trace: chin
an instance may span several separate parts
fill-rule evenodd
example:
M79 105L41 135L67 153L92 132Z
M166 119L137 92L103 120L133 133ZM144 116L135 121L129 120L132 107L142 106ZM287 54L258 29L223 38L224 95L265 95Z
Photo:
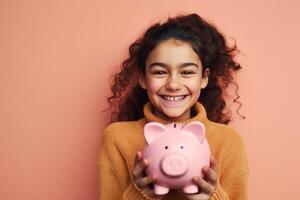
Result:
M175 119L182 117L182 114L166 114L166 116L170 118Z

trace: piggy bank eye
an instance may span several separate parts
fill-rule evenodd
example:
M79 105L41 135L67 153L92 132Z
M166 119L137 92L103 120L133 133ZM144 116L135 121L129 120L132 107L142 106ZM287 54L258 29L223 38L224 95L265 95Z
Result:
M182 149L185 147L182 145L179 147Z
M165 149L168 149L168 146L165 146Z

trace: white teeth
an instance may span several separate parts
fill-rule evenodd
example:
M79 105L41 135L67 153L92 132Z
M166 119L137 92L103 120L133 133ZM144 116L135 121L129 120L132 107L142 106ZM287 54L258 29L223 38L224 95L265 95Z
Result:
M185 96L178 96L174 97L168 96L163 96L164 99L170 101L176 101L181 100L185 98Z

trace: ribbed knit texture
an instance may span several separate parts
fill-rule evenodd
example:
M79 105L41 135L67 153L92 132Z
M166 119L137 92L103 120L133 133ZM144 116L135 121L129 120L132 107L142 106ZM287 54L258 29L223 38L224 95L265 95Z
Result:
M217 159L217 165L218 185L210 200L247 200L247 187L249 171L248 166L243 139L237 131L231 127L227 125L212 122L208 120L204 106L198 101L194 106L196 115L187 120L175 121L168 121L160 118L153 114L153 106L149 101L144 107L144 112L145 118L136 121L118 122L113 123L105 128L101 142L99 157L97 164L98 168L100 200L152 200L145 193L136 186L131 177L132 170L134 166L135 157L138 150L142 150L145 144L143 133L143 128L146 123L152 121L160 122L165 124L173 122L187 123L193 121L200 121L205 125L206 131L206 136L210 146L212 154ZM158 199L169 200L183 200L187 199L180 192L172 189L168 194Z

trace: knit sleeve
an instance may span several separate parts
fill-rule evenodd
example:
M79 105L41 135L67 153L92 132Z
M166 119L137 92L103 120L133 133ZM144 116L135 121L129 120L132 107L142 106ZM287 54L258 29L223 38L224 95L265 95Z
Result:
M212 200L247 200L247 190L249 170L248 169L248 162L245 149L244 143L242 137L235 130L231 138L228 139L226 144L224 153L221 165L219 182L216 190L211 199Z
M128 173L125 161L112 136L110 130L106 128L104 131L103 137L101 141L99 155L97 163L98 173L99 198L99 200L135 200L151 200L148 196L134 184L131 177Z
M122 187L119 183L118 179L115 175L112 169L105 166L98 165L100 166L98 167L99 173L99 189L100 195L99 200L104 200L108 199L113 200L152 200L142 191L131 181L127 187Z

